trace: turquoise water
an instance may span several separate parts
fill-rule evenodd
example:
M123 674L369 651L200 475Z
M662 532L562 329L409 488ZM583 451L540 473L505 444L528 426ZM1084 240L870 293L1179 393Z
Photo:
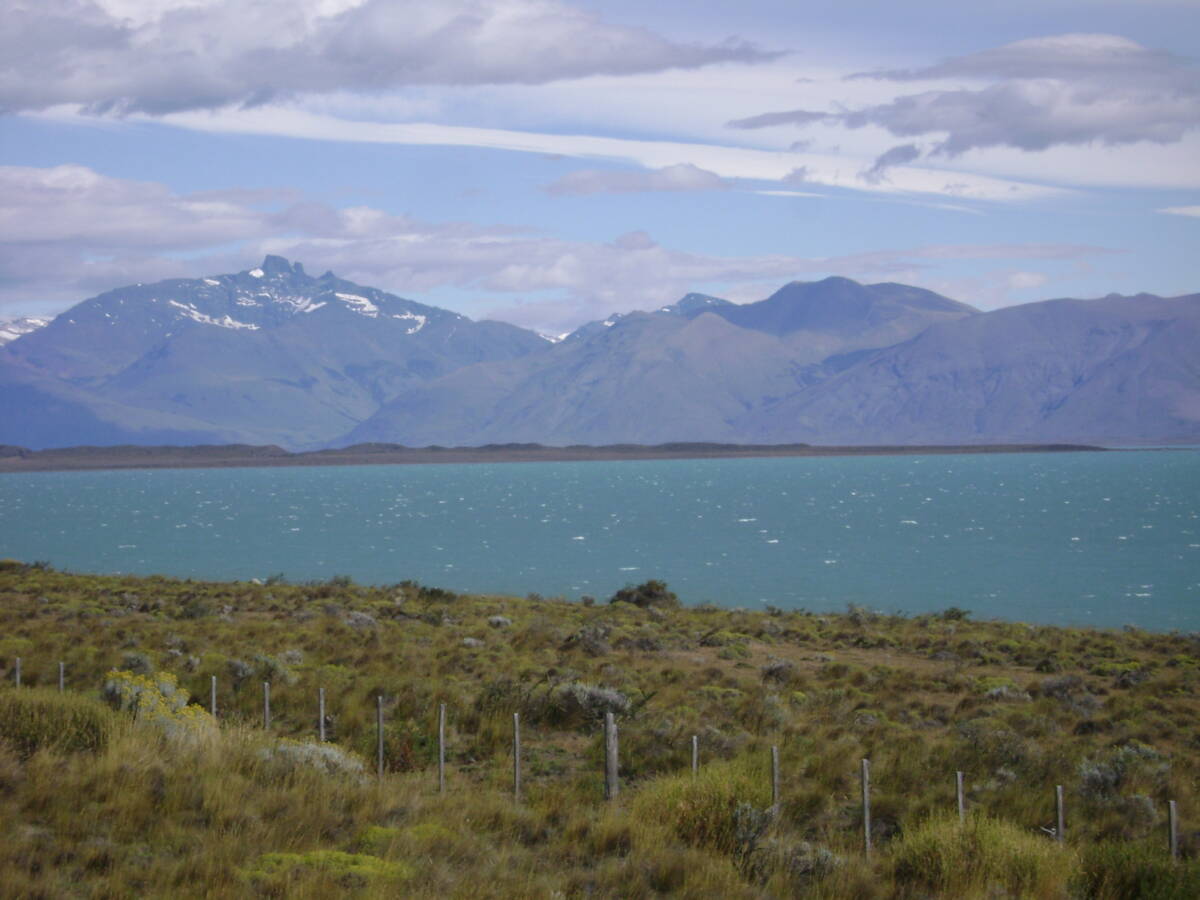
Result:
M1026 454L195 470L0 474L0 557L48 560L60 568L80 571L155 573L218 579L260 577L281 572L294 582L345 574L365 583L392 583L406 579L458 590L606 597L623 584L661 577L688 603L841 610L849 603L910 613L961 606L977 615L1037 622L1200 630L1200 453L1143 451L1100 454Z

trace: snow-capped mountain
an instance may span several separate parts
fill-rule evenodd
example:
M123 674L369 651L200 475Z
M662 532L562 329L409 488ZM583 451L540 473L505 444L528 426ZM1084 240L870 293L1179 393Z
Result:
M280 257L268 256L259 267L237 273L129 286L89 299L62 313L51 324L0 349L0 438L30 445L161 441L278 443L291 449L336 440L401 390L469 364L516 357L551 346L534 333L501 322L474 322L460 315L341 279L328 272L316 279Z
M546 336L498 322L480 322L325 274L317 279L280 257L267 257L261 266L234 274L130 286L85 301L0 348L0 444L40 447L86 444L274 443L293 450L374 441L414 446L530 442L549 444L696 441L829 444L1061 442L1123 443L1200 441L1200 295L1044 301L985 313L923 289L890 283L864 285L844 278L790 283L758 303L738 304L696 293L649 312L615 314L563 336Z
M22 317L18 318L0 318L0 347L18 338L44 327L50 323L51 318L45 317Z

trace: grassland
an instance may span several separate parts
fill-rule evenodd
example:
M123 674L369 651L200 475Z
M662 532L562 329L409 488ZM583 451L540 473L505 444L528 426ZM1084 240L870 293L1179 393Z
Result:
M665 591L634 591L627 602L568 603L554 598L457 595L411 583L366 588L341 578L311 585L227 583L80 575L0 561L0 885L4 896L571 897L1199 897L1200 635L1073 629L974 620L962 609L915 617L886 616L854 607L840 615L677 606ZM601 720L615 712L621 736L621 794L603 800ZM874 853L863 855L858 773L860 758L871 759ZM522 718L524 792L520 803L511 794L512 713ZM436 789L436 716L440 703L448 710L447 790ZM1056 783L1065 789L1068 828L1062 845L1050 838ZM386 774L375 778L376 697L384 697ZM1167 854L1166 810L1178 803L1182 860ZM780 750L783 797L771 810L770 746ZM955 813L954 771L965 772L969 813L963 825ZM318 688L326 689L328 745L316 745ZM271 682L272 728L262 729L263 681ZM206 713L212 676L218 679L218 722ZM701 772L691 775L691 735L699 736ZM65 662L67 692L57 693L58 661ZM16 657L22 659L22 687L14 688Z

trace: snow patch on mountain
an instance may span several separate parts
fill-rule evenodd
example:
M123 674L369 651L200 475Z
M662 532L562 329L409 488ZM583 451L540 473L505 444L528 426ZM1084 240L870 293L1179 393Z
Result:
M392 318L403 320L411 320L416 322L416 325L407 329L406 334L414 334L418 332L425 326L427 319L425 316L406 312L401 314L392 314Z
M35 317L22 317L9 319L0 319L0 346L45 326L50 322L51 318Z
M378 315L378 307L365 297L354 294L335 292L335 296L344 302L357 312L370 318L376 318Z
M235 320L227 314L219 318L215 318L201 312L193 305L189 303L182 303L170 299L169 304L179 309L183 315L199 323L237 330L241 329L252 330L258 330L260 326Z

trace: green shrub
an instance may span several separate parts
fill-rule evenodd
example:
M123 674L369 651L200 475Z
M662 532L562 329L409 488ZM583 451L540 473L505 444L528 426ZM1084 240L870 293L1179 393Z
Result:
M0 738L11 745L22 759L27 759L40 749L49 748L69 752L100 752L106 747L117 721L111 710L92 698L76 694L61 694L50 689L34 688L0 692Z
M384 769L389 772L407 772L420 770L433 764L437 758L437 742L436 733L427 722L405 718L388 720L384 728ZM372 728L361 730L353 744L354 750L363 757L372 760L372 766L377 765L378 737L376 729Z
M930 890L939 896L967 897L982 896L1017 896L1025 898L1048 898L1067 897L1071 879L1078 867L1078 860L1073 851L1046 838L1026 831L1014 823L984 816L973 816L962 825L956 816L936 816L907 832L892 845L891 859L895 883L904 892L919 894Z
M288 777L303 769L311 770L330 777L361 778L366 768L361 758L333 744L301 741L284 738L261 750L258 756L266 768L272 775Z
M676 594L670 590L665 582L658 580L649 580L637 586L628 585L617 591L610 600L611 604L623 602L631 603L641 608L679 608L680 603Z
M1200 896L1200 863L1194 860L1178 863L1170 858L1163 840L1157 845L1121 841L1092 844L1084 850L1081 871L1075 883L1078 895L1099 900L1113 900L1135 897L1145 900L1187 900Z

